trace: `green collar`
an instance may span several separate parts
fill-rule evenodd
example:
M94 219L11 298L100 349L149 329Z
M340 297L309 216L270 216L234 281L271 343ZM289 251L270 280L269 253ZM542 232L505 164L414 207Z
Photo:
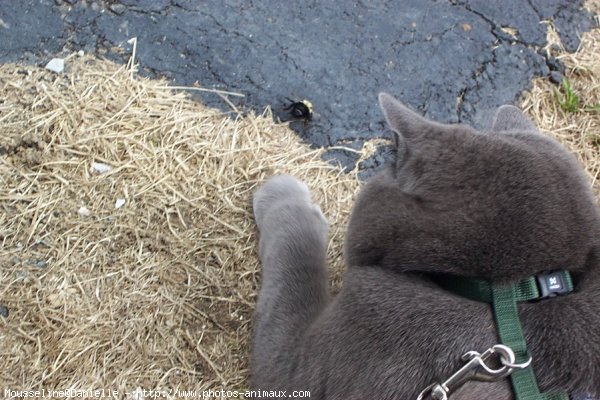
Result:
M545 299L568 293L573 292L573 285L571 276L568 270L559 270L551 272L539 274L525 279L513 284L517 302ZM489 303L493 303L493 283L489 281L481 279L444 274L435 277L435 282L440 286L449 291L472 300Z
M499 283L473 278L468 278L451 275L442 275L435 278L436 283L447 290L472 300L491 303L493 308L499 335L501 342L512 349L515 354L517 364L524 364L532 359L527 348L518 313L517 302L545 299L572 292L573 288L572 278L569 272L564 270L550 272L539 274L516 283ZM540 393L532 366L514 370L511 375L512 385L516 400L568 400L568 395L562 392L554 393Z

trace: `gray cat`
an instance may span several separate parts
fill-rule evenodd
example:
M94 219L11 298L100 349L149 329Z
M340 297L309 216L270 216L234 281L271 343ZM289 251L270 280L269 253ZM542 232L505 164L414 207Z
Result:
M310 391L310 399L415 399L428 384L443 381L464 365L459 356L472 349L481 352L499 342L491 305L450 293L430 277L443 273L511 283L546 270L568 269L573 277L575 292L564 296L519 305L520 318L541 391L563 390L575 398L600 398L600 213L587 178L575 158L556 142L539 131L516 107L504 106L498 110L490 132L480 133L465 125L445 125L426 120L386 94L379 95L380 105L395 135L396 161L364 186L354 206L345 243L345 259L348 267L341 292L331 299L326 268L327 223L318 206L313 204L306 186L290 176L273 177L255 193L253 207L260 234L259 253L263 265L262 286L256 308L251 369L251 386L258 390L286 390L285 398L295 390ZM469 381L453 394L450 399L513 399L510 381L505 379L493 383Z

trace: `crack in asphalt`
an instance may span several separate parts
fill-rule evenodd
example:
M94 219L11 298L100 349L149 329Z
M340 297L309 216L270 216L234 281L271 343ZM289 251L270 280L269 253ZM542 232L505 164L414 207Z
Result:
M492 57L483 61L478 68L474 70L471 76L471 79L473 83L472 85L464 87L461 91L459 96L457 100L457 112L458 122L463 122L464 103L464 99L474 90L479 88L479 84L477 81L478 77L482 75L482 74L491 63L493 65L497 63L496 56L496 50L494 49L491 53Z
M543 20L543 18L541 14L537 8L537 7L534 6L531 0L527 0L527 2L532 9L538 16L539 19L542 20Z
M521 39L517 36L513 36L507 33L502 30L502 26L498 26L496 22L489 18L484 15L484 14L474 10L465 2L455 1L451 1L452 5L460 6L469 12L477 16L490 25L490 33L495 36L498 42L511 41L529 46L531 46L531 43L527 43Z

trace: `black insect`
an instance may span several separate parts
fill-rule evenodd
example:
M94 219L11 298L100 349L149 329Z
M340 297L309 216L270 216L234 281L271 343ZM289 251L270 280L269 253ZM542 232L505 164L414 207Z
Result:
M311 102L307 100L295 101L288 98L289 102L290 102L287 106L282 109L288 112L295 118L307 120L311 119L313 114L313 106Z

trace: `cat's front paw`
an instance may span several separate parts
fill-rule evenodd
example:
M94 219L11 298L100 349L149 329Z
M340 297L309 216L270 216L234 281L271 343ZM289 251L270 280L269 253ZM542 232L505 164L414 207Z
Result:
M321 212L320 208L312 203L309 189L303 182L289 175L279 175L271 178L262 186L258 189L253 198L253 208L255 219L259 227L262 231L263 222L270 209L283 203L287 203L306 204L326 222L325 218Z

